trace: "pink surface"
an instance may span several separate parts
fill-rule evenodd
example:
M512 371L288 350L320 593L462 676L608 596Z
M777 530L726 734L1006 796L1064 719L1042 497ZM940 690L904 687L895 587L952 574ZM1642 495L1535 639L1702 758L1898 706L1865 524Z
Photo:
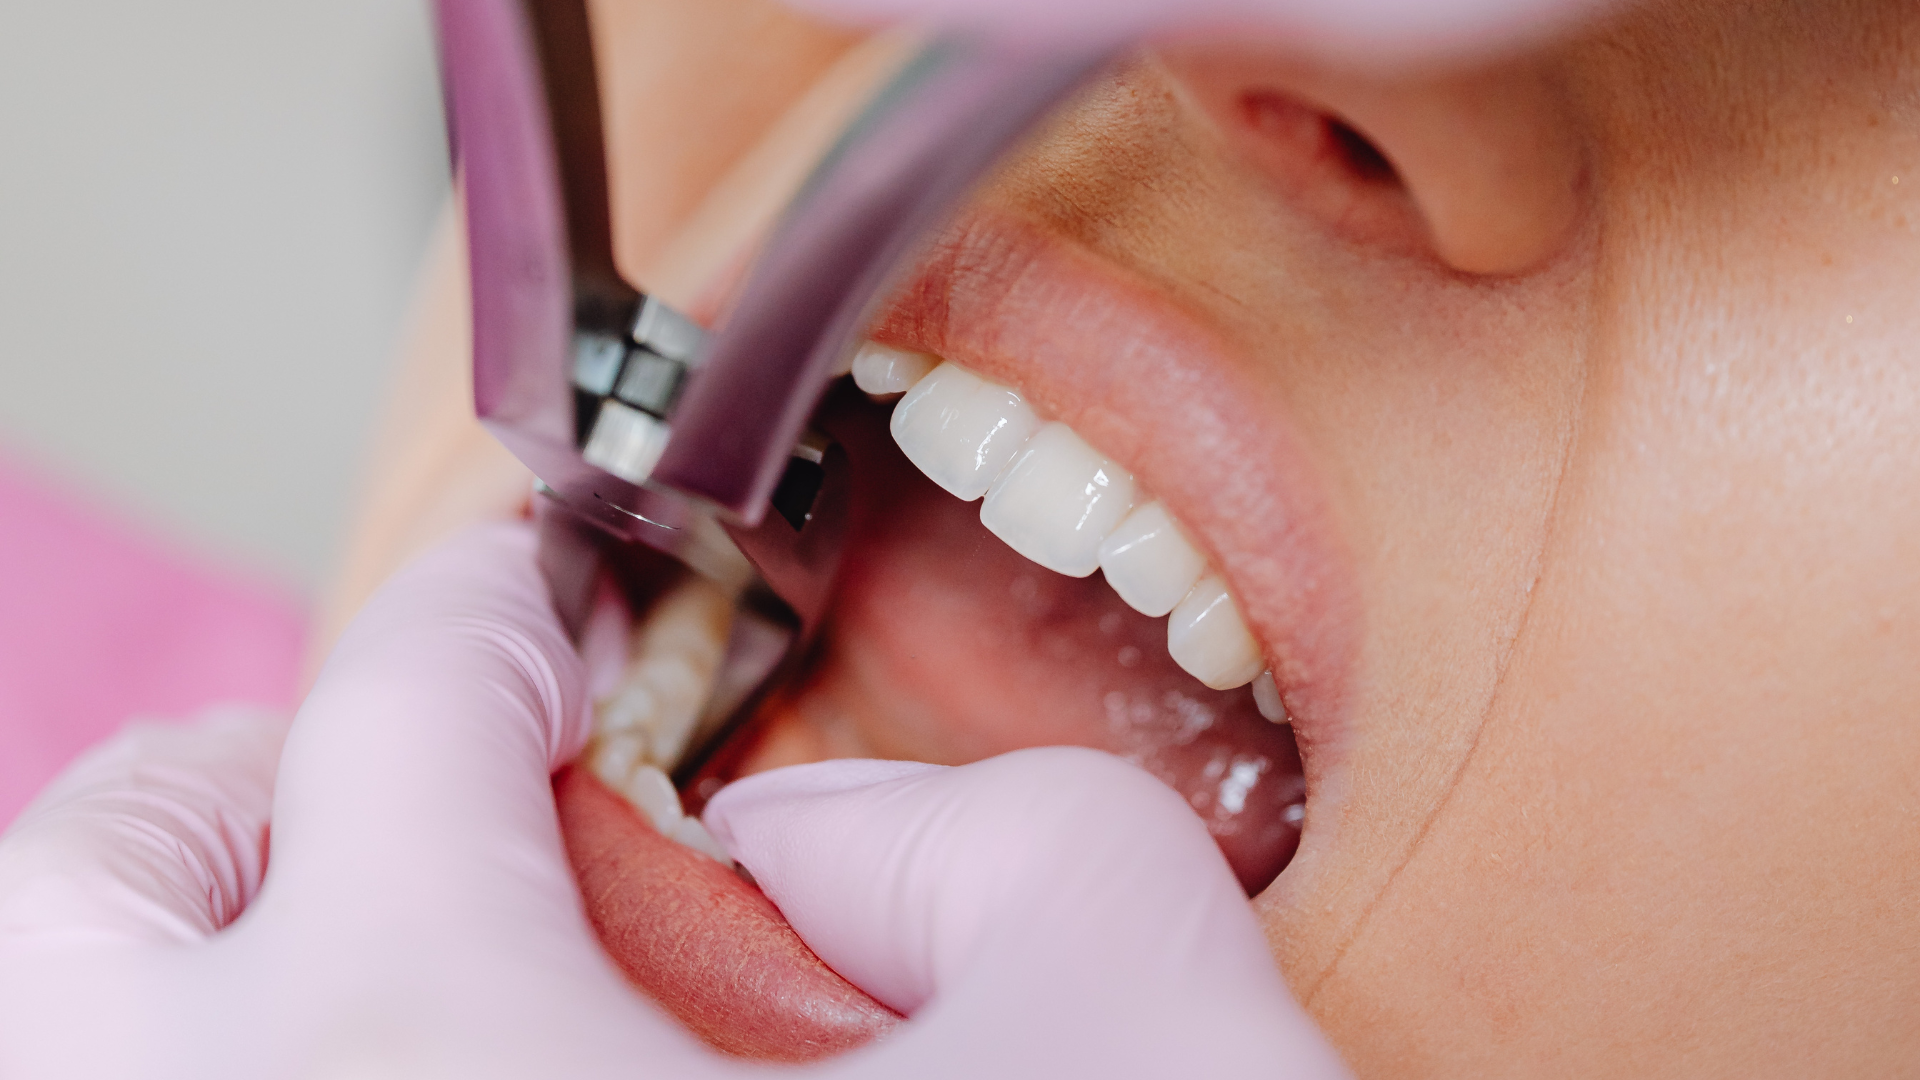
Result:
M4 826L44 783L80 750L119 728L130 717L185 719L213 705L232 702L287 707L296 693L305 617L292 598L200 563L67 497L16 466L0 460L0 828Z

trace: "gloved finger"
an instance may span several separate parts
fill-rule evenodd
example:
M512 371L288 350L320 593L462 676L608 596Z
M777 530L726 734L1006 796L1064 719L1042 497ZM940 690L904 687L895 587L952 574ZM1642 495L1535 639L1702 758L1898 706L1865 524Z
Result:
M214 714L192 725L141 724L129 727L79 758L36 799L0 840L0 939L14 943L97 939L173 942L199 941L228 924L246 907L259 885L264 866L274 776L287 721L280 716L234 711Z
M1116 757L1075 747L1021 751L954 769L844 760L778 770L736 782L715 796L705 821L823 960L878 999L914 1017L905 1032L874 1052L885 1068L966 1061L955 1073L1053 1060L1065 1074L1118 1069L1121 1075L1201 1075L1230 1068L1313 1078L1346 1074L1288 993L1237 881L1196 815L1170 788ZM1111 1058L1103 1063L1083 1060L1090 1046Z
M1066 0L1038 4L1025 0L791 0L795 6L840 21L870 23L909 18L972 29L1067 40L1096 36L1108 41L1171 31L1239 28L1251 22L1306 52L1329 52L1371 62L1424 58L1497 47L1552 32L1606 6L1611 0L1176 0Z
M535 561L535 535L527 524L501 523L473 527L411 563L384 586L346 629L292 725L283 759L275 810L274 865L262 903L282 894L325 895L394 914L490 905L509 918L578 907L559 839L548 774L577 753L589 730L584 666L557 619Z
M274 1013L329 1017L345 1010L343 1046L396 1075L501 1076L697 1075L723 1064L628 987L593 935L562 845L549 773L580 751L590 724L586 665L562 629L536 562L536 536L529 525L504 523L472 527L412 562L378 591L345 630L289 730L275 800L273 861L259 899L227 944L266 950L276 965L301 977ZM434 1064L397 1069L382 1034L393 1029L430 1051ZM354 1058L338 1075L375 1069Z

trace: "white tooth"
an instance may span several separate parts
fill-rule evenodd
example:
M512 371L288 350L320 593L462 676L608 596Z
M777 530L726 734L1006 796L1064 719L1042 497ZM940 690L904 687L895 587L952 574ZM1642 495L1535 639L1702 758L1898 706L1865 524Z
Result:
M691 576L654 603L643 624L630 635L629 661L616 690L596 705L596 730L611 748L620 739L639 747L643 759L668 770L675 766L700 715L724 653L732 609L724 590L697 576Z
M1232 689L1252 681L1265 667L1259 649L1219 576L1209 576L1198 582L1172 613L1168 625L1168 653L1183 669L1209 687L1218 690Z
M1102 543L1098 557L1107 582L1121 598L1141 613L1156 617L1168 614L1193 586L1205 568L1205 560L1180 531L1161 502L1152 501L1133 510Z
M993 481L1039 427L1039 420L1017 392L982 379L950 363L942 363L912 388L893 410L890 431L907 458L932 480L963 501L984 496Z
M939 362L936 357L868 341L863 343L851 361L851 371L856 387L870 395L884 395L904 393L926 376Z
M1041 427L1006 471L994 483L981 509L981 522L1017 552L1044 567L1069 576L1086 577L1099 567L1101 543L1126 514L1133 501L1133 476L1093 449L1066 425L1055 422Z
M638 809L646 815L657 831L666 836L673 837L679 824L685 817L678 795L670 778L659 768L649 765L642 765L635 769L620 792Z
M725 866L732 867L733 862L724 849L696 817L682 817L669 836L683 845L708 855Z
M645 757L646 741L642 733L619 732L615 733L597 733L586 754L588 764L595 774L612 790L623 791L629 778Z
M1252 684L1252 694L1259 711L1264 718L1277 724L1289 723L1290 719L1271 671L1265 671Z

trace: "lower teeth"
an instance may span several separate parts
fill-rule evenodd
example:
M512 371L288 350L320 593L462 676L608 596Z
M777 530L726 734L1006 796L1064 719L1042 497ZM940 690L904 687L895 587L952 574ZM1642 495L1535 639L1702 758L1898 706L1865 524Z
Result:
M733 607L724 590L704 579L690 575L661 596L631 632L627 662L615 687L595 704L594 732L583 759L599 778L647 817L659 833L731 866L730 860L696 818L686 816L669 774L681 759L709 695L724 654Z

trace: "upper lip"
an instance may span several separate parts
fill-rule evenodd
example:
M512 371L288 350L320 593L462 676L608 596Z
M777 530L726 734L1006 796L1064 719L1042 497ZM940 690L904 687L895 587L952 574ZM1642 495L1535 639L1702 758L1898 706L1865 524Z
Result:
M933 242L871 330L877 340L937 355L1023 392L1040 412L1065 422L1089 442L1128 466L1192 534L1225 579L1271 663L1294 723L1310 793L1325 794L1347 747L1349 689L1361 632L1358 586L1319 475L1283 401L1257 379L1255 360L1150 283L1031 222L994 209L974 208Z

